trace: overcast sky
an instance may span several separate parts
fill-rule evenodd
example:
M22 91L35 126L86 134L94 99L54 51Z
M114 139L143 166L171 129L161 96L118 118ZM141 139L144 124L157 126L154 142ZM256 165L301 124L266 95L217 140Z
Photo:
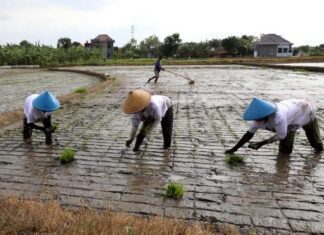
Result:
M79 0L0 0L0 44L13 43L18 43L23 40L56 46L57 40L63 36L82 43L95 37L99 34L107 34L114 39L116 46L122 46L131 39L131 25L134 25L134 38L140 41L154 34L162 41L167 36L177 32L184 42L193 41L197 42L215 38L223 38L234 35L239 37L244 34L258 36L269 33L275 33L294 43L294 47L306 44L315 46L324 43L324 0L207 0Z

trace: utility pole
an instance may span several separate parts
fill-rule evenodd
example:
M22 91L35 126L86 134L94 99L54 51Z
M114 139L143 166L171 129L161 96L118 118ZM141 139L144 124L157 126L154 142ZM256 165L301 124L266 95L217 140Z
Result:
M135 26L133 25L131 25L131 38L133 41L134 37L134 30Z

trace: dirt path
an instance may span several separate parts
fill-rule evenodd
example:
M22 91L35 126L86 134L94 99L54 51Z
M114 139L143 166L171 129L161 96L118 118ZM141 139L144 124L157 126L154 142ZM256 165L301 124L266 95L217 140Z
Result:
M89 206L93 208L109 207L131 213L181 218L191 220L206 220L216 223L225 222L245 227L252 226L260 233L266 230L274 232L324 232L324 172L324 163L320 155L314 155L302 130L297 134L294 151L290 158L281 158L277 156L277 145L270 145L254 152L245 147L237 153L246 157L246 165L236 168L230 168L224 161L224 151L235 143L237 139L246 131L247 125L241 118L244 108L253 96L258 96L275 101L287 98L306 98L312 100L319 108L318 114L322 133L324 133L324 104L322 97L324 75L320 74L235 66L190 66L186 67L169 67L170 70L183 74L196 80L196 85L190 86L186 80L162 72L159 82L145 85L145 81L152 75L151 67L106 67L78 68L105 72L118 78L116 84L98 95L64 105L63 109L53 114L53 121L60 123L53 147L47 147L44 143L44 135L35 131L32 145L23 144L19 128L9 129L0 135L0 194L14 193L21 196L41 198L59 198L66 207ZM142 148L142 152L135 154L129 150L125 150L124 143L128 136L130 129L129 116L121 114L120 103L130 89L144 87L157 93L171 96L175 113L172 157L166 158L163 154L162 148L161 127L157 128ZM185 197L179 201L168 200L160 196L164 191L164 186L170 179L183 182L187 190ZM76 151L76 161L70 165L61 165L56 158L63 147L73 147ZM259 132L255 139L270 136L265 132Z

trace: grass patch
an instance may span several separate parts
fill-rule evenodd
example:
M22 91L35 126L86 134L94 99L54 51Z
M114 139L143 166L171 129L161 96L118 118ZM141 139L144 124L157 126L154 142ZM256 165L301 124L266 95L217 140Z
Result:
M215 231L211 224L188 223L183 220L172 219L159 216L146 217L136 216L124 213L112 212L108 209L98 211L93 209L82 208L73 210L62 208L59 201L54 200L42 201L38 200L20 199L16 197L11 196L4 198L0 198L0 234L113 234L117 235L150 234L167 234L190 235L197 234L212 235Z
M73 91L76 93L85 93L87 91L85 87L80 87L76 89Z
M61 162L61 163L66 164L64 163L69 163L73 161L74 161L75 151L70 148L65 148L61 154L59 158Z
M183 184L184 183L169 182L165 187L165 194L164 196L169 198L178 199L182 197L185 193L185 188Z
M232 154L228 155L225 159L225 161L228 165L233 166L244 165L245 163L245 158L242 156L234 154Z

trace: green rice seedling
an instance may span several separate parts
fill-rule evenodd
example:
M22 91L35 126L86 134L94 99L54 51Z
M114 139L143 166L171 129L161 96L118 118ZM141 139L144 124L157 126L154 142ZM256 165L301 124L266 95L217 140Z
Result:
M61 154L59 158L61 162L61 163L66 164L64 163L69 163L73 161L74 161L74 159L75 151L70 148L65 148Z
M76 93L85 93L86 92L86 88L84 87L80 87L76 89L73 91Z
M57 123L52 123L52 130L53 132L57 131L59 124Z
M232 166L236 166L245 164L245 158L242 156L234 154L232 154L228 155L225 159L225 161L228 165Z
M184 183L169 182L165 187L165 197L176 199L182 198L185 193L185 188L183 184Z

